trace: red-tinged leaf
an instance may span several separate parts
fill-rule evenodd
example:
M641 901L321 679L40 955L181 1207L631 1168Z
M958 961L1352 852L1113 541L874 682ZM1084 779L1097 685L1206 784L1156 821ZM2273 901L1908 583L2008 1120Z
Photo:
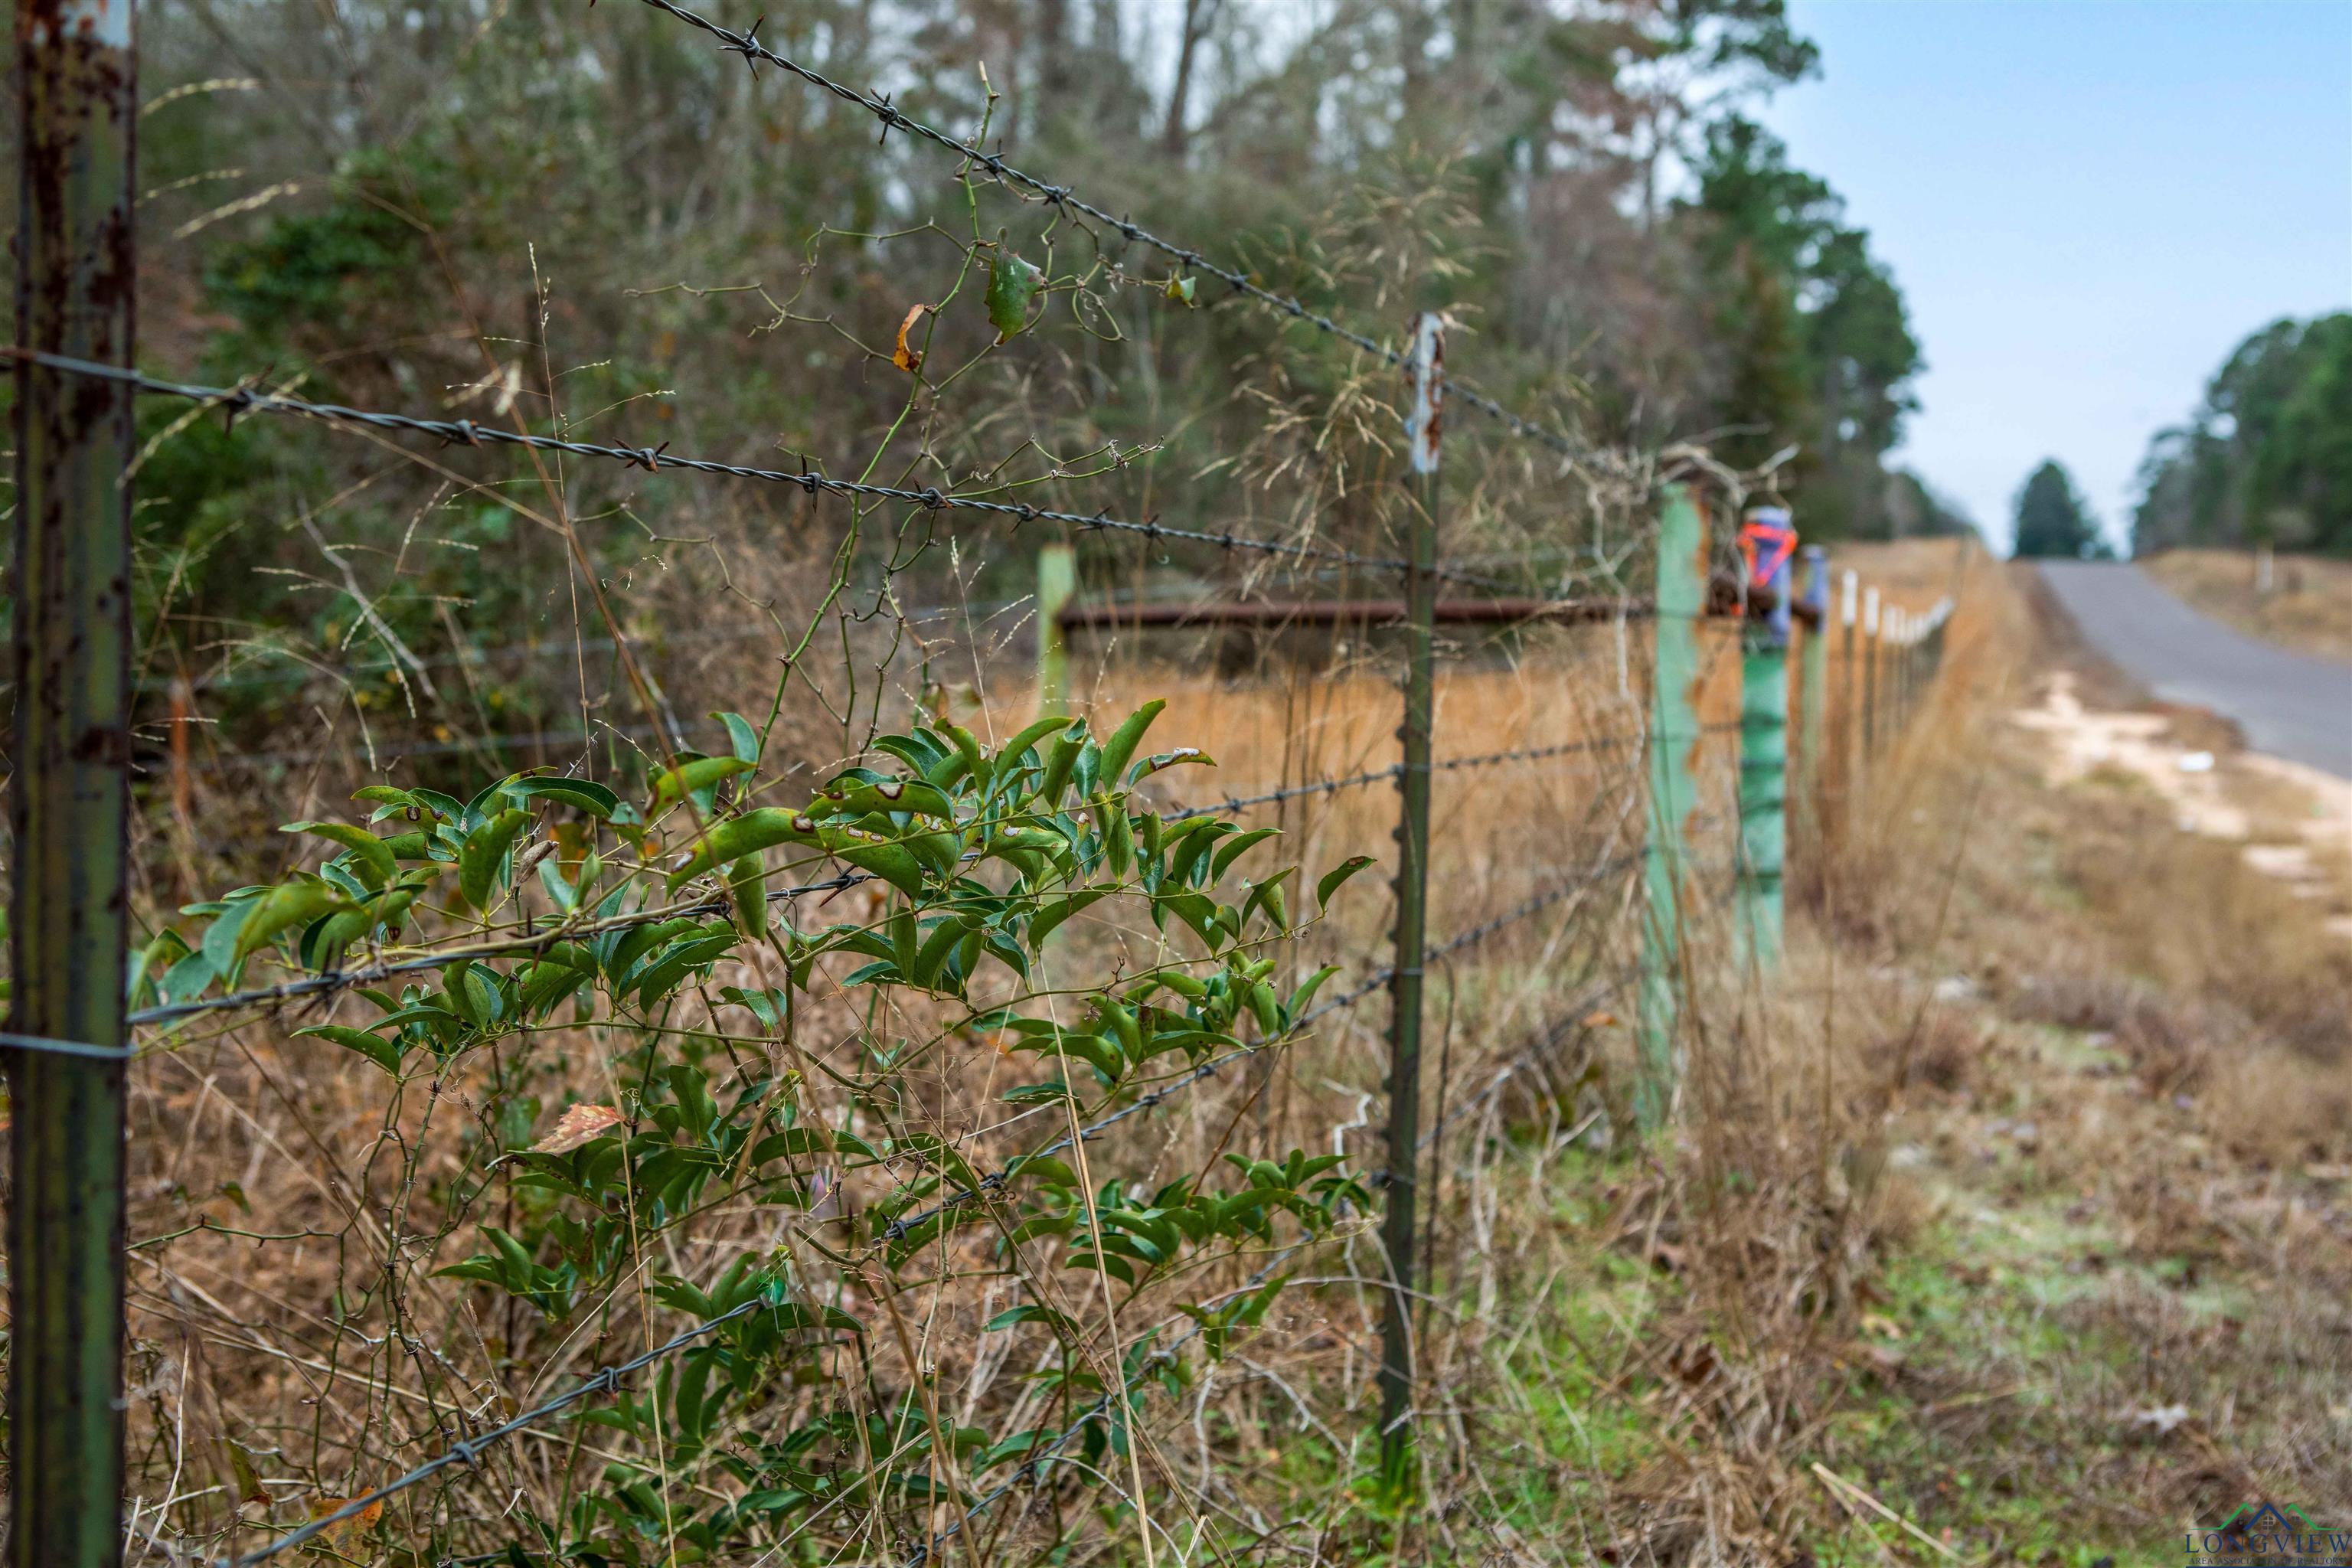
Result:
M583 1102L566 1107L554 1126L530 1152L549 1154L572 1152L620 1123L621 1116L614 1107L601 1104Z

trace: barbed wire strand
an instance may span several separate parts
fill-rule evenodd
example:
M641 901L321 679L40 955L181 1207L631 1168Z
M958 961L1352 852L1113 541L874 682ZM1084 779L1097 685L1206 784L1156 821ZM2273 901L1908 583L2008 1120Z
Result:
M0 349L0 355L64 373L126 384L143 394L183 398L237 414L266 413L316 419L325 423L430 436L452 445L516 447L617 461L650 472L675 469L801 488L810 497L822 493L919 507L931 511L965 510L1026 522L1052 522L1083 531L1110 531L1387 572L1409 572L1412 564L1405 560L1226 531L1222 532L1057 510L948 492L932 486L919 489L842 479L815 472L772 469L671 454L662 447L630 447L506 429L462 418L451 420L362 409L257 391L249 385L220 387L168 381L130 369L22 349ZM1493 580L1471 575L1467 581L1487 584ZM1454 575L1441 564L1435 575Z
M1295 785L1258 795L1236 796L1187 807L1162 819L1171 825L1211 814L1234 812L1247 807L1339 792L1393 780L1402 773L1402 764L1392 764L1378 770ZM1639 744L1639 737L1626 736L1514 750L1447 760L1429 764L1432 773L1477 768L1586 752L1598 752Z
M347 1501L256 1551L231 1561L223 1559L217 1568L250 1568L358 1516L459 1463L473 1465L491 1445L563 1411L595 1394L616 1392L621 1379L687 1348L727 1324L779 1304L757 1296L733 1309L680 1331L663 1343L630 1360L601 1370L567 1391L477 1436L454 1443L448 1449L374 1490Z
M581 926L557 922L543 932L373 963L352 971L336 971L215 997L159 1005L129 1014L127 1021L135 1026L165 1024L212 1012L255 1007L344 991L398 975L443 968L457 963L538 952L553 944L679 917L727 912L733 907L729 899L716 898L683 905L667 905ZM772 904L816 893L837 891L878 879L873 873L853 870L824 880L771 890L765 897Z
M886 126L951 152L1009 184L1024 188L1054 206L1074 211L1114 229L1131 243L1144 245L1188 268L1212 276L1243 295L1357 348L1394 369L1404 366L1402 351L1343 325L1293 297L1265 288L1244 273L1213 262L1195 248L1177 243L1078 196L1072 187L1056 184L906 114L883 95L871 95L832 79L769 47L756 37L757 27L740 34L669 0L645 0L646 4L719 39L724 51L741 55L754 70L761 60L874 115ZM1521 416L1465 378L1448 374L1446 394L1496 420L1517 436L1534 440L1572 459L1598 457L1601 452L1548 426Z
M401 974L425 972L465 961L541 952L554 942L677 917L724 912L732 906L724 899L715 898L685 905L667 905L583 927L556 924L544 932L373 963L357 970L336 971L214 997L162 1005L131 1013L126 1020L136 1027L172 1023L204 1014L267 1005L344 991ZM1396 777L1398 766L1388 769L1189 808L1165 820L1178 822L1206 814L1370 784ZM1484 754L1433 764L1433 771L1476 767L1635 743L1632 737L1610 737L1596 741ZM771 904L816 893L835 891L877 879L871 872L848 872L828 879L769 891ZM1737 724L1722 724L1706 730L1737 730Z

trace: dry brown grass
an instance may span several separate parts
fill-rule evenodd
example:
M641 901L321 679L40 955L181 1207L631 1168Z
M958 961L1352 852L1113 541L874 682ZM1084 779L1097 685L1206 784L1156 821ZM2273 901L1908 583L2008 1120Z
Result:
M2249 551L2174 549L2143 559L2137 564L2193 606L2259 637L2303 651L2344 659L2352 659L2352 562L2326 557L2281 554L2274 558L2273 593L2258 593L2254 554Z
M1146 1489L1171 1531L1322 1561L1798 1563L1864 1527L1816 1461L1999 1560L2037 1561L1936 1482L1952 1463L2030 1481L2034 1454L2080 1481L2086 1516L2136 1529L2248 1482L2314 1500L2343 1495L2344 1458L2325 1401L2352 1388L2326 1303L2352 1271L2332 1168L2352 1157L2341 955L2301 933L2292 900L2128 794L2046 788L2006 713L2030 698L2037 644L2031 612L1996 569L1940 542L1850 553L1909 605L1962 588L1946 679L1870 770L1830 773L1837 809L1792 918L1788 967L1768 988L1730 962L1717 903L1692 911L1682 1111L1670 1136L1645 1142L1629 1126L1633 998L1616 993L1639 936L1631 885L1617 876L1444 964L1431 1005L1424 1113L1448 1124L1433 1173L1422 1344L1424 1506L1397 1520L1362 1495L1378 1299L1376 1244L1358 1227L1297 1262L1300 1282L1230 1356L1147 1406ZM143 1058L134 1078L134 1414L142 1505L163 1531L195 1539L268 1511L238 1498L249 1465L282 1521L385 1477L448 1430L542 1394L684 1321L628 1292L594 1331L558 1332L490 1293L431 1277L501 1213L452 1195L488 1149L524 1141L569 1098L610 1099L614 1041L558 1030L387 1098L381 1074L266 1018ZM1394 690L1357 668L1358 649L1211 684L1114 648L1082 660L1084 694L1106 714L1148 691L1171 695L1154 742L1202 744L1223 767L1167 775L1167 798L1193 802L1382 767L1393 757ZM1635 758L1594 754L1440 774L1432 928L1437 940L1639 845ZM1097 1147L1101 1166L1162 1181L1232 1150L1336 1149L1377 1165L1384 1007L1377 994L1254 1073L1225 1074ZM1440 686L1440 757L1621 735L1639 721L1642 661L1606 627L1457 651ZM1943 1357L1906 1311L1917 1258L1952 1278L1950 1230L1989 1212L2022 1236L2069 1204L2085 1217L2032 1267L2110 1280L2059 1311L2057 1362L2021 1330ZM1001 1426L1039 1407L1023 1380L1037 1347L978 1330L1014 1297L971 1237L913 1299L924 1357L967 1421ZM988 1164L1035 1140L992 1099L1007 1066L977 1042L954 1044L908 1082L924 1124ZM1059 1492L1017 1495L975 1546L974 1562L1018 1565L1061 1534L1084 1561L1136 1561L1133 1525ZM436 1495L442 1528L494 1545L513 1500L548 1509L573 1473L561 1442L533 1440ZM1310 867L1387 847L1394 795L1385 784L1255 810ZM661 1267L697 1278L791 1237L769 1213L726 1207L665 1241ZM1387 899L1368 876L1286 961L1346 963L1341 985L1380 963ZM2146 1270L2247 1281L2292 1258L2295 1279L2221 1322ZM2116 1451L2132 1409L2192 1401L2188 1437ZM999 732L1028 717L1024 684L1003 678L957 700ZM1105 926L1072 933L1061 962L1097 967L1150 936ZM2276 1390L2302 1375L2319 1400L2218 1415L2223 1384ZM2010 1262L1984 1263L1971 1321L2001 1325ZM2132 1383L2104 1347L2136 1336L2171 1358ZM1892 1447L1854 1418L1885 1399L1907 1414ZM1712 751L1707 799L1729 805L1728 744ZM1121 1314L1128 1341L1168 1311L1153 1295ZM905 1362L877 1339L874 1377L898 1386ZM856 1020L826 1016L810 1037L852 1037ZM428 1521L399 1514L390 1540L420 1540Z

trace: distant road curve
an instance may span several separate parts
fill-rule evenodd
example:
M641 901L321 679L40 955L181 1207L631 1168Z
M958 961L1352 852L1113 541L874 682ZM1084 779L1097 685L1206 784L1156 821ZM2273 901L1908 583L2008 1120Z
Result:
M2352 779L2352 664L2301 654L2255 639L2195 610L2131 564L2044 561L2040 571L2054 595L2092 647L2162 700L2204 708L2238 722L2252 749Z

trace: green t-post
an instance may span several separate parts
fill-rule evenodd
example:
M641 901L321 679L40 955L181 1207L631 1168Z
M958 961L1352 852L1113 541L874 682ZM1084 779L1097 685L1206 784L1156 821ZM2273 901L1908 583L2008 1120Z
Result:
M1076 592L1074 549L1066 543L1043 546L1037 554L1037 673L1039 716L1059 716L1070 711L1066 634L1061 616Z
M1760 615L1751 612L1742 624L1740 751L1738 769L1739 848L1736 927L1743 957L1759 973L1777 967L1782 950L1782 892L1787 845L1786 809L1789 750L1789 687L1787 654L1791 621L1791 564L1784 555L1760 586L1771 595L1771 608ZM1776 512L1785 527L1786 512L1759 508L1759 513Z
M1638 1026L1640 1059L1634 1094L1636 1120L1645 1131L1662 1125L1671 1106L1677 1079L1679 959L1688 878L1686 821L1697 803L1692 761L1699 738L1695 691L1700 674L1697 631L1704 610L1707 560L1705 521L1700 505L1686 485L1676 483L1664 488L1658 528L1653 668L1647 747L1647 805L1643 961Z

